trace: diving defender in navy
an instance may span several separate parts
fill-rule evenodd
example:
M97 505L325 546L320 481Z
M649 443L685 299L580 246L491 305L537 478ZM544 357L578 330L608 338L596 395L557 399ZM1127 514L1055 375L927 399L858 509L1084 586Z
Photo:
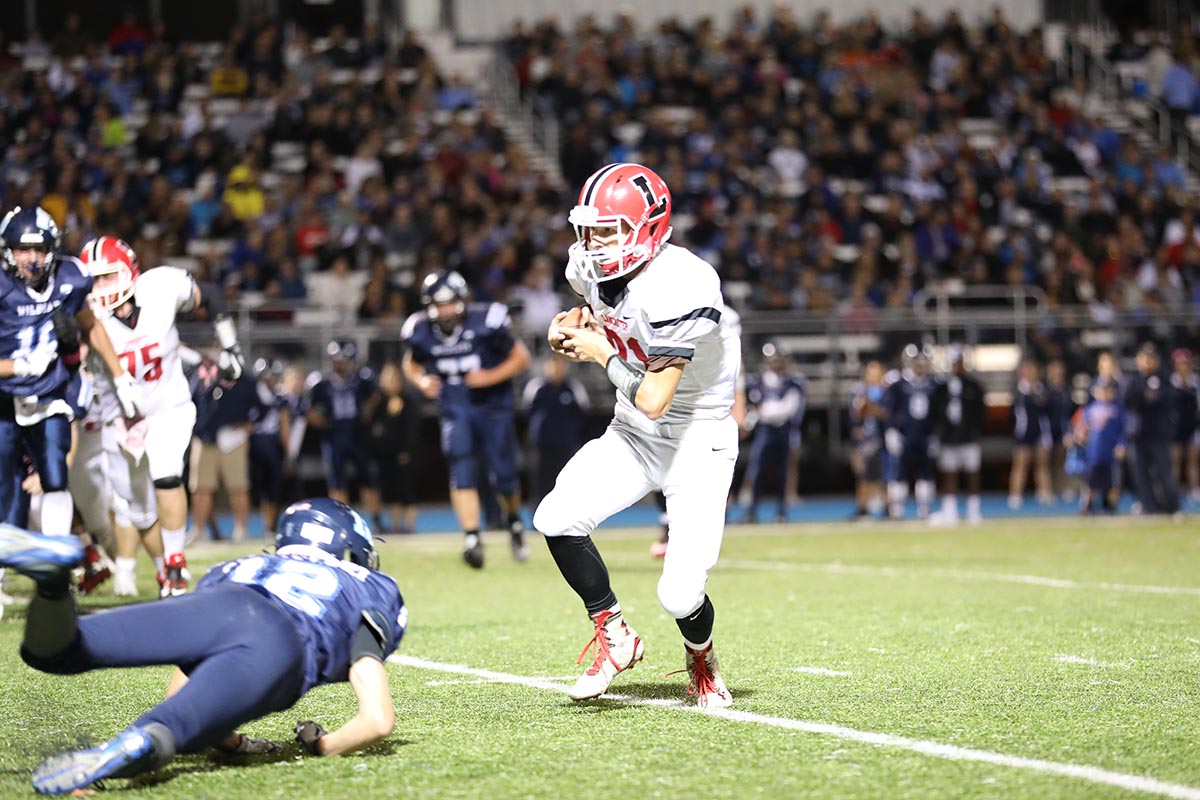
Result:
M438 400L443 453L449 465L451 502L465 535L463 558L473 568L482 568L484 557L479 531L481 514L478 487L480 460L487 466L508 526L514 558L520 562L527 558L523 524L519 516L520 496L516 467L517 446L514 425L514 405L512 379L526 369L531 361L527 347L511 335L509 311L502 303L469 303L467 282L457 272L431 273L424 281L421 295L424 311L412 314L403 325L402 336L408 347L402 364L405 375L428 399Z
M293 728L298 742L311 755L336 755L356 750L392 733L394 712L384 661L397 647L406 629L407 612L395 580L380 572L371 532L364 519L340 501L317 497L291 505L280 515L275 553L249 556L213 566L191 593L165 602L141 603L79 618L69 589L70 569L82 559L83 547L74 537L50 537L0 525L0 563L35 579L38 589L29 607L21 655L28 665L48 673L73 674L101 668L176 665L165 699L109 742L94 748L63 753L46 760L32 775L35 791L48 794L69 793L102 778L126 777L163 766L177 753L195 753L211 746L235 753L269 753L280 749L277 743L237 734L237 726L292 706L313 686L349 681L358 701L358 713L341 727L327 733L316 721L301 721Z
M69 535L74 507L68 489L67 453L70 448L72 411L67 395L71 374L59 341L83 337L113 375L124 414L131 417L136 414L137 389L121 366L103 326L97 323L87 301L93 279L76 259L59 253L60 235L52 217L44 209L16 207L0 221L0 253L3 259L3 273L0 277L0 509L16 508L22 474L19 466L23 451L30 455L43 485L42 530L50 535Z

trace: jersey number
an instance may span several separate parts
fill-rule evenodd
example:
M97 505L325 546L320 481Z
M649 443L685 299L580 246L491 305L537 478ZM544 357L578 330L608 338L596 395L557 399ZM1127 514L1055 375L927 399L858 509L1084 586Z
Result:
M436 371L446 377L456 377L481 369L481 357L477 354L469 354L463 356L438 358L435 363Z
M638 360L644 364L648 363L648 358L637 340L631 337L631 338L624 340L615 332L605 327L605 334L609 341L618 352L619 357L627 360L630 353Z
M145 345L140 348L120 353L119 357L123 361L125 370L128 374L146 381L157 381L161 376L163 371L162 366L162 355L154 355L154 350L159 347L158 342ZM139 361L142 365L142 371L137 370Z
M319 618L325 614L325 603L337 595L340 588L337 574L331 569L323 565L288 559L269 562L260 557L252 557L239 563L230 576L230 580L237 583L260 586L282 601L312 617Z
M51 341L53 330L53 320L48 320L40 325L32 325L21 328L17 334L18 348L12 352L10 358L14 360L29 357L33 352L44 350L52 346Z

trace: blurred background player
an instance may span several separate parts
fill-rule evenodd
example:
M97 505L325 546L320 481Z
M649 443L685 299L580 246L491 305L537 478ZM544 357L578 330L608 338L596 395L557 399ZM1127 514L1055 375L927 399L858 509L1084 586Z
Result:
M415 460L420 448L421 436L422 398L405 384L402 371L396 363L388 361L380 370L377 394L368 401L366 421L367 440L366 444L372 467L378 476L381 499L388 512L389 530L401 534L413 533L415 527L417 511L417 480Z
M801 439L801 429L807 404L805 380L792 359L776 343L768 342L762 348L763 366L759 373L746 376L746 406L754 410L757 420L751 440L746 480L751 487L751 501L745 516L745 522L756 523L759 504L763 496L768 474L775 474L777 488L775 522L786 522L789 497L794 493Z
M938 464L943 476L943 495L941 509L930 518L933 524L954 525L960 521L957 500L959 472L965 474L967 494L966 517L971 524L981 523L981 482L982 440L986 410L983 386L967 369L963 349L955 347L949 353L949 373L936 387L933 398L934 431L939 445Z
M1120 476L1121 464L1126 456L1126 437L1127 421L1124 409L1118 401L1118 386L1111 378L1102 377L1093 385L1093 397L1078 415L1072 438L1073 442L1084 447L1086 455L1086 485L1080 499L1080 513L1087 514L1096 512L1115 513L1121 486Z
M272 536L283 497L284 485L285 459L292 421L288 404L279 387L285 367L281 362L260 358L255 361L253 371L255 379L255 404L250 410L251 433L249 443L249 468L251 488L257 499L266 535Z
M1050 481L1053 493L1059 495L1067 502L1075 499L1070 489L1064 469L1066 449L1065 440L1070 432L1072 418L1076 409L1068 379L1066 365L1062 359L1054 359L1046 365L1046 380L1047 416L1049 424L1051 441L1051 450L1049 456Z
M1013 425L1013 458L1010 475L1008 507L1017 510L1023 505L1025 486L1031 466L1033 469L1038 501L1042 505L1050 504L1053 498L1049 462L1052 438L1046 389L1041 379L1038 365L1033 360L1024 360L1018 366L1017 379L1011 409Z
M297 468L299 458L308 427L307 413L309 406L309 398L305 371L295 366L289 366L284 369L279 388L289 419L289 434L285 445L283 502L290 502L303 495Z
M225 488L234 522L230 538L235 542L242 542L247 536L250 508L249 475L251 418L258 401L255 383L248 374L234 379L222 377L217 363L207 358L198 366L191 380L193 402L197 409L190 455L189 479L191 494L192 528L193 536L211 530L214 539L222 539L213 512L215 494L219 488Z
M408 316L401 333L407 348L402 364L405 375L427 399L438 401L442 450L449 467L451 503L465 536L463 558L472 568L481 568L485 562L480 527L479 471L482 466L488 470L510 533L511 548L516 561L524 561L528 554L520 512L520 495L516 465L517 446L514 424L513 378L528 368L531 359L527 347L512 335L508 308L500 303L470 303L467 282L455 271L431 273L424 280L421 293L423 310Z
M1130 447L1128 461L1141 511L1146 514L1174 514L1180 511L1179 491L1171 467L1170 452L1176 431L1175 399L1168 380L1161 372L1161 361L1155 344L1147 342L1140 347L1136 356L1136 372L1127 379L1122 400L1128 417Z
M156 522L160 524L165 566L161 596L181 596L188 591L185 545L189 503L183 481L184 460L196 420L196 411L183 369L176 319L178 314L204 313L212 322L220 348L219 369L232 380L242 375L243 361L234 326L218 289L210 284L198 284L185 270L164 265L141 273L136 255L130 246L116 237L101 237L85 244L80 257L95 281L88 299L97 312L122 362L140 389L139 420L116 419L118 442L125 455L131 521L144 537Z
M910 476L914 481L918 518L927 519L935 496L934 463L937 444L933 429L932 404L935 382L931 374L928 356L915 344L909 344L902 351L902 369L886 389L884 404L888 414L884 438L889 458L888 508L891 519L903 518L908 497Z
M583 428L590 405L586 390L580 382L568 374L569 361L561 355L552 354L544 361L542 375L532 379L526 384L523 394L523 404L528 414L527 437L535 466L530 500L535 505L550 492L560 471L583 443Z
M855 519L881 516L886 509L885 484L887 454L884 444L884 428L888 417L884 402L886 369L881 361L869 361L865 367L861 381L853 388L850 406L850 429L853 446L850 462L856 478L856 502Z
M1180 347L1172 353L1173 371L1169 379L1174 401L1172 406L1176 417L1175 433L1172 448L1172 467L1178 486L1189 489L1188 496L1192 503L1200 503L1200 377L1194 372L1192 352Z
M369 367L357 365L358 347L353 341L336 342L327 345L326 354L330 360L331 371L311 389L307 414L309 426L318 431L321 438L321 451L329 497L350 504L348 468L352 467L362 503L379 528L381 508L376 476L372 472L366 455L364 429L365 404L375 391L374 377Z

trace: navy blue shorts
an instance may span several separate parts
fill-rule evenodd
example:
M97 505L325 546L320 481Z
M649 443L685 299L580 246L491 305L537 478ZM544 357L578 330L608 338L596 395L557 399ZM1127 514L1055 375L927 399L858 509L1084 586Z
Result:
M452 489L477 489L480 463L489 470L493 487L499 495L510 495L517 490L517 448L512 409L493 410L472 407L441 416L441 445L450 471L450 485Z
M374 488L377 484L376 476L370 466L363 442L337 435L330 435L322 441L321 449L328 490L346 490L349 486L348 466L353 466L356 478L360 487Z

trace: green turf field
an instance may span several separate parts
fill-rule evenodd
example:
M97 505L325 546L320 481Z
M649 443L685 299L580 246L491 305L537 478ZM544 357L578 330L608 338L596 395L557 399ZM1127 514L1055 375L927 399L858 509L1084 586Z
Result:
M647 642L645 661L612 686L619 697L574 705L561 691L577 670L575 657L591 635L590 625L539 542L528 564L514 565L501 538L489 539L488 568L472 573L458 559L458 538L430 536L393 540L382 547L384 568L398 578L412 617L396 663L389 667L398 717L394 736L369 752L340 759L301 758L295 746L268 760L192 755L141 781L110 781L122 798L360 798L761 797L786 798L1071 797L1200 796L1200 533L1196 525L1123 520L1093 522L1024 520L950 532L893 524L732 528L708 588L717 607L716 644L736 705L726 718L683 709L685 676L661 677L683 665L679 634L654 597L659 565L645 554L653 532L622 530L597 536L628 618ZM167 668L56 678L27 669L17 655L23 615L10 607L0 628L0 798L31 796L28 774L44 755L108 738L156 700L167 681ZM310 717L334 727L352 715L355 701L348 686L319 688L289 712L251 724L247 733L288 740L294 720ZM194 550L192 571L252 547ZM28 593L28 581L10 577L10 591Z

